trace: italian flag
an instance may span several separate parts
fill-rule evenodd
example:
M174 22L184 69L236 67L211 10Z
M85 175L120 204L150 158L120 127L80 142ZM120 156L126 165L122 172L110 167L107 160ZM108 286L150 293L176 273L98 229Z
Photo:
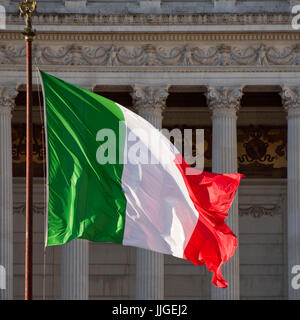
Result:
M79 238L97 242L110 242L142 248L188 260L197 265L205 265L213 274L212 283L218 287L227 287L227 282L223 279L221 266L232 257L237 246L237 238L224 222L242 177L239 173L229 174L218 174L199 171L190 167L170 141L148 122L133 112L114 102L99 95L56 78L41 71L45 105L45 124L47 159L47 229L46 242L48 246L64 244L74 239ZM149 137L156 143L149 143Z

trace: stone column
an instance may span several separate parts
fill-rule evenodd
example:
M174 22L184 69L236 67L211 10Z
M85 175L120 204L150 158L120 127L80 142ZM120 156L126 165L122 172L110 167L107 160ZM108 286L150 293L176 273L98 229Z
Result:
M160 300L164 298L164 258L163 254L158 253L143 249L137 248L136 253L136 299L145 300ZM157 128L161 130L162 124L162 113L165 107L167 96L168 98L168 86L150 86L134 85L132 95L134 106L139 115L144 118Z
M89 291L89 249L89 245L88 241L80 239L76 239L62 246L61 276L61 298L64 300L87 300Z
M300 289L296 288L293 288L293 279L300 270L300 86L296 87L288 86L283 86L281 94L283 105L287 113L288 131L287 154L287 158L288 162L287 167L287 175L288 179L287 184L287 227L288 267L288 298L292 300L300 300Z
M212 113L212 128L213 132L212 143L212 171L218 173L232 173L237 172L237 112L239 108L242 95L242 87L238 86L234 87L221 87L209 86L206 94L208 105ZM224 278L229 284L226 289L212 287L211 299L224 300L230 300L239 299L240 295L239 288L239 250L237 248L233 257L222 266ZM237 237L239 236L239 224L238 201L238 196L237 194L226 219L226 223Z
M5 87L0 87L0 259L1 273L0 277L2 277L1 286L5 285L5 289L0 289L0 300L4 300L13 299L13 202L12 193L13 195L12 186L12 147L11 124L12 111L15 105L15 98L18 92L14 89Z

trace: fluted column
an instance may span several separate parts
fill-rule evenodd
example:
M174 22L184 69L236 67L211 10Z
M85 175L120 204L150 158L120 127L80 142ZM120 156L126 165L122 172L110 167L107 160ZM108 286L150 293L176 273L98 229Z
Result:
M78 239L72 241L67 244L62 246L62 258L61 267L62 265L61 282L62 286L61 291L61 298L65 300L84 300L88 299L89 282L88 271L89 267L88 242L89 241Z
M80 239L76 239L62 246L61 277L61 298L64 300L84 300L88 299L89 285L89 250L88 241Z
M0 266L4 266L6 275L5 284L6 290L0 290L0 300L13 299L13 219L12 176L12 150L11 123L12 111L15 105L15 98L17 94L17 90L10 88L0 87Z
M288 179L287 184L287 197L288 201L287 208L287 239L288 255L287 253L288 261L288 298L292 300L300 300L300 289L294 287L293 289L292 280L297 274L293 274L293 267L300 264L300 87L283 86L281 94L283 105L287 113L288 130L287 155L287 175Z
M219 87L209 86L206 94L208 105L212 113L212 128L213 132L212 143L212 171L218 173L232 173L237 172L237 112L239 108L242 95L242 87ZM240 298L239 281L239 249L237 248L233 257L222 266L224 278L229 283L227 289L212 287L211 299L224 300L234 300ZM226 219L226 223L237 237L239 236L238 196L237 194Z
M138 248L136 252L136 299L145 300L160 300L164 298L164 258L163 254L158 253ZM168 95L168 86L149 86L135 85L133 88L132 97L134 106L139 115L144 118L157 128L161 130L162 124L162 113L165 107L166 100Z

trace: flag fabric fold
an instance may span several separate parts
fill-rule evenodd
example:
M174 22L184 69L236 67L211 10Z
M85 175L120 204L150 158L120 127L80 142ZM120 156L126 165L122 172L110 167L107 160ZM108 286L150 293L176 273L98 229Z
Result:
M225 222L229 210L240 182L242 174L218 174L206 172L197 172L188 165L173 145L156 129L148 122L131 111L116 103L89 91L68 83L41 71L45 103L45 123L47 155L47 233L46 242L47 246L64 244L76 238L80 238L98 242L111 242L138 247L186 259L197 265L205 265L213 274L212 283L218 287L227 287L227 282L223 279L221 266L232 257L237 246L237 239ZM149 143L148 137L159 143Z

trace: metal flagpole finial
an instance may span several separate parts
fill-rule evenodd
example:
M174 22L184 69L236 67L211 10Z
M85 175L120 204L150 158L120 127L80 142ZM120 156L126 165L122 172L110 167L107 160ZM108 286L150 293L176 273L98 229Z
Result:
M32 26L32 17L36 12L36 1L35 1L26 0L19 4L19 7L20 15L24 15L25 17L26 26L23 32L23 36L24 35L26 40L33 40L33 38L35 35L35 31Z

